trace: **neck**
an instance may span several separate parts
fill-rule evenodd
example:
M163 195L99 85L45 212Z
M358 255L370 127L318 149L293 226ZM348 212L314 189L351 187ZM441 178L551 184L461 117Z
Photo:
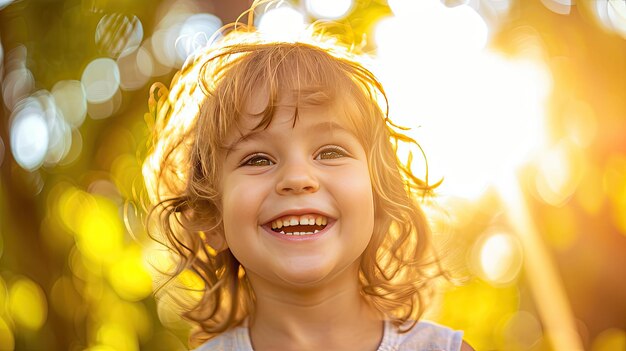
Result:
M358 281L358 266L351 269L355 279L339 279L322 287L293 289L278 288L258 277L249 277L255 290L256 302L255 312L250 321L250 334L255 350L289 349L308 350L376 350L383 333L381 315L361 296Z

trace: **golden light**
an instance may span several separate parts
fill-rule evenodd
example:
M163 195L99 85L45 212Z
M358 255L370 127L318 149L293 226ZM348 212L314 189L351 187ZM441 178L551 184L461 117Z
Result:
M591 351L607 351L622 350L626 349L626 331L619 329L615 328L611 328L604 331L594 339L592 346Z
M502 328L502 343L499 348L502 349L520 351L530 350L540 342L543 337L542 327L541 324L536 317L531 313L523 310L512 314L508 320L504 324Z
M551 79L545 65L528 59L510 59L492 52L478 50L474 46L459 47L445 36L439 37L439 31L431 29L420 34L402 17L387 18L376 27L375 37L379 47L379 67L376 72L387 89L391 106L390 115L399 124L413 128L410 133L427 152L431 180L446 179L440 189L440 193L475 199L496 179L503 170L514 169L527 161L545 142L545 117L544 104L551 87ZM406 45L397 33L415 36L414 45ZM462 28L455 25L456 31L463 32ZM455 47L456 53L450 52L450 46ZM428 32L431 38L422 38ZM416 174L424 174L419 169Z
M80 209L78 213L74 213L75 216L79 217L76 230L76 242L77 246L83 255L93 262L102 263L111 263L116 261L123 245L124 228L119 215L118 207L112 202L105 198L97 196L92 196L96 206L87 207Z
M390 115L394 122L414 128L408 133L418 141L428 157L429 176L432 182L444 178L439 194L474 199L480 197L488 186L495 185L505 206L513 234L519 238L520 249L504 240L487 241L479 257L486 279L496 284L516 276L522 261L513 258L510 250L532 254L532 259L523 259L523 264L548 337L556 349L583 350L570 307L558 274L528 212L516 175L516 169L535 157L546 143L546 102L552 88L552 76L542 59L542 48L537 44L529 52L532 57L510 58L482 48L488 36L484 22L472 8L461 6L459 10L449 9L436 0L420 1L396 0L389 3L396 16L384 20L375 30L379 67L375 72L387 89L391 108ZM425 174L418 164L414 170L416 174ZM569 184L564 177L558 185Z
M626 38L626 3L620 0L608 0L604 1L592 1L583 3L582 5L587 5L592 14L594 14L598 23L607 30L615 32L625 38Z
M326 19L338 19L344 17L351 9L353 5L353 0L307 0L306 3L307 10L316 17Z
M425 43L429 46L443 51L454 52L482 49L486 44L488 36L488 28L486 23L483 19L473 8L466 4L453 7L447 7L439 0L424 0L420 1L406 0L390 0L389 5L395 16L401 18L405 26L405 31L395 33L406 33L411 35L411 45L407 45L406 40L402 40L406 46ZM381 41L377 39L376 44L380 45Z
M124 328L132 331L141 342L150 339L154 327L151 318L151 314L143 303L120 301L104 311L103 312L103 316L106 320L114 322L118 324Z
M611 218L615 226L622 234L626 235L626 157L621 154L613 154L608 158L605 171L603 177L603 189L610 202L610 210Z
M297 40L305 29L306 27L304 16L300 12L293 8L288 6L280 6L282 7L268 9L265 13L262 14L258 22L258 26L259 32L269 40L292 42Z
M608 16L615 31L619 33L622 37L626 38L626 2L618 0L608 0L608 6L607 10Z
M541 0L545 7L552 11L552 12L563 15L567 15L570 14L572 5L574 5L574 1L572 0Z
M38 284L27 278L21 277L11 284L9 291L9 311L12 318L19 326L35 331L39 330L46 321L48 310L46 297L41 288Z
M94 345L96 346L92 346L84 350L87 351L117 351L117 349L107 345Z
M120 297L128 301L139 301L149 296L152 291L152 281L150 276L143 266L141 254L141 249L134 244L125 248L120 259L116 261L109 267L108 278L113 288Z
M545 202L554 206L558 206L562 205L572 196L578 185L584 171L582 163L582 152L577 147L566 142L562 141L546 151L539 156L538 173L535 180L537 193Z
M521 269L523 260L523 253L520 245L516 237L508 234L498 233L489 236L477 243L479 248L479 259L482 276L491 283L499 285L512 283L517 277Z
M568 103L564 112L565 124L565 130L569 139L578 146L582 148L585 148L589 146L595 138L598 130L598 125L596 113L586 101L580 100L573 100Z
M102 325L97 331L96 340L103 346L109 346L112 350L116 350L139 351L139 344L136 336L133 331L119 323L110 322Z
M529 287L538 309L547 338L556 349L583 351L582 341L578 333L569 299L564 290L562 281L538 230L535 225L523 195L516 175L512 172L503 176L498 180L496 185L504 205L508 221L520 241L523 251L533 257L524 260L524 268L529 277L528 281Z
M465 283L462 288L446 290L444 296L445 302L441 306L441 310L437 312L438 317L465 331L464 339L468 341L476 350L493 350L500 349L496 343L492 334L497 327L508 320L508 317L518 311L520 303L520 293L515 285L511 285L495 287L479 279L474 279ZM459 313L459 310L466 309L471 306L472 317ZM476 328L476 326L491 326L488 328Z

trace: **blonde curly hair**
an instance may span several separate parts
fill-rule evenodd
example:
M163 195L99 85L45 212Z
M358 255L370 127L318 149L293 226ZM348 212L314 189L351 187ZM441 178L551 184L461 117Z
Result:
M174 269L164 272L171 282L183 272L191 272L203 282L192 304L181 303L184 317L197 326L190 343L195 346L239 324L254 311L254 293L241 265L228 248L222 248L218 239L223 237L220 189L220 156L224 149L225 137L238 125L247 101L260 86L267 87L270 94L257 129L265 128L272 122L274 109L282 93L297 93L297 104L324 105L343 109L353 132L366 151L374 198L375 221L373 236L361 258L359 276L362 296L384 315L398 325L411 321L416 322L422 315L433 279L442 273L431 249L429 225L417 201L436 186L414 175L411 170L412 154L404 162L397 157L398 146L401 142L420 147L389 119L385 92L380 82L360 61L353 48L347 49L318 33L296 43L270 42L249 27L239 26L189 60L173 80L169 90L157 83L151 89L149 122L153 132L152 146L143 166L143 173L150 203L147 224L150 234L167 247L175 262ZM161 291L170 292L176 290L173 284L164 283Z

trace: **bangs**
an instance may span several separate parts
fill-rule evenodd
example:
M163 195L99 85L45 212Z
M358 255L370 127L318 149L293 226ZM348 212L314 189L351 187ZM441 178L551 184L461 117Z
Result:
M213 114L217 124L225 127L221 134L221 148L226 135L234 128L244 137L246 128L242 128L242 117L258 119L251 130L247 127L248 133L269 127L278 108L293 109L293 126L297 122L299 109L308 108L324 108L333 111L338 119L346 123L346 127L357 136L363 144L367 139L365 133L373 115L382 115L381 111L376 101L374 91L377 84L374 77L366 74L354 63L334 57L322 49L306 44L290 44L256 45L250 48L245 45L231 47L227 55L241 55L227 65L227 71L223 76L213 95L220 106L220 112ZM254 105L256 110L251 110Z

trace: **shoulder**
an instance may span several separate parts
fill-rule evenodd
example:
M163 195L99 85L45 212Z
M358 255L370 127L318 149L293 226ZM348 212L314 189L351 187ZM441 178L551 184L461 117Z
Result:
M461 347L460 351L475 351L467 342L463 341Z
M389 329L390 336L387 341L396 349L402 351L407 350L412 350L433 349L449 351L473 351L468 345L463 342L463 332L451 329L451 328L427 321L419 321L413 328L405 332L399 331L405 329L404 326L398 328L391 326Z
M247 344L245 338L247 335L247 328L243 327L236 327L225 332L209 340L197 348L192 351L230 351L241 350L245 351L249 350L243 346ZM245 340L240 340L243 338Z

